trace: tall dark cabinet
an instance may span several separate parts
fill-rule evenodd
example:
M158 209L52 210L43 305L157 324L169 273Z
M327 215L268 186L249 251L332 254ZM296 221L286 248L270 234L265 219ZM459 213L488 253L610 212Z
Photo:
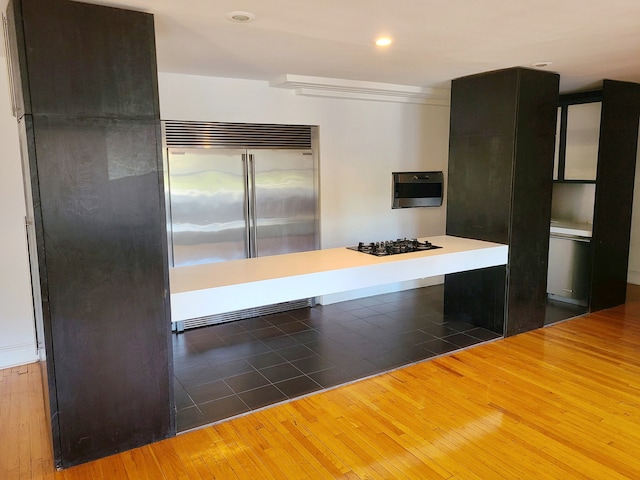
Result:
M593 224L591 292L589 306L590 311L597 311L626 303L626 294L634 183L637 154L640 111L640 84L608 80L603 80L602 103Z
M509 245L508 266L446 275L444 288L445 314L480 325L507 336L544 326L549 229L551 212L551 194L559 84L559 74L522 68L513 68L456 79L452 81L446 234L501 243Z
M32 201L28 208L33 216L37 252L32 252L32 262L37 260L46 358L47 388L55 463L59 467L67 467L175 435L175 423L172 403L169 293L158 96L153 17L147 14L65 0L11 0L7 10L13 81L28 193Z

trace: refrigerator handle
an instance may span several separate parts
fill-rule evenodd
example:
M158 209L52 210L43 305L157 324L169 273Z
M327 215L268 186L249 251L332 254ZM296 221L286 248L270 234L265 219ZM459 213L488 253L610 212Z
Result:
M245 257L250 259L252 255L251 242L251 237L250 233L251 229L251 217L252 219L250 196L250 187L249 176L250 168L247 154L242 154L242 159L244 178L244 206L245 228Z
M250 201L249 203L251 206L249 210L250 216L250 235L251 257L258 257L257 238L257 228L256 195L255 172L255 159L253 154L248 154L249 162L249 171L250 193Z

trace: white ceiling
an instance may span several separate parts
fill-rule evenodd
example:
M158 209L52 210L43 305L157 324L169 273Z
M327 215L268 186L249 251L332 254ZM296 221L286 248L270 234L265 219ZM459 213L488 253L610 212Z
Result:
M425 87L448 88L452 78L513 66L527 66L540 61L554 62L547 69L561 74L561 93L599 88L603 78L640 82L640 0L255 0L91 0L87 2L144 11L155 14L158 67L160 71L224 77L269 80L287 74L389 83ZM241 24L228 21L224 15L231 11L249 11L257 16L253 22ZM383 50L372 42L382 33L394 39L392 45Z

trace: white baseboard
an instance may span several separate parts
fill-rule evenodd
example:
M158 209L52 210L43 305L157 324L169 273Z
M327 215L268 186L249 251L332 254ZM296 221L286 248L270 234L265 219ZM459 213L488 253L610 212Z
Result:
M362 298L388 293L392 293L407 290L428 286L437 285L444 283L444 276L436 276L422 279L384 285L373 287L342 292L335 294L318 297L316 299L319 304L325 305Z
M0 369L4 369L35 362L39 360L38 352L34 343L29 343L25 344L13 345L12 346L0 348Z

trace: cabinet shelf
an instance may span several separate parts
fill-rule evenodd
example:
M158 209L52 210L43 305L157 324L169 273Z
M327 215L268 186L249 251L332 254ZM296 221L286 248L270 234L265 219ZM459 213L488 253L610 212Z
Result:
M564 179L560 180L558 179L554 179L553 182L554 184L558 184L562 183L567 184L595 184L597 180L582 180Z

